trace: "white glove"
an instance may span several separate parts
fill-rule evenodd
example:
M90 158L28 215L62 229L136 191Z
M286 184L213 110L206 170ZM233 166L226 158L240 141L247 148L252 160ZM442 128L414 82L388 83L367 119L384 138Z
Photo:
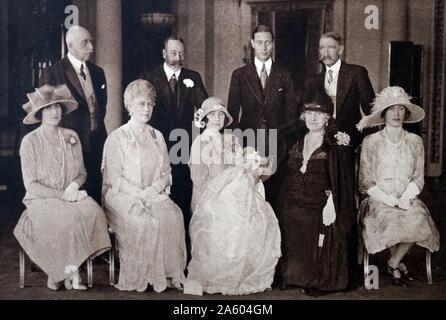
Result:
M406 189L402 195L399 200L398 206L403 209L407 210L411 204L414 199L420 194L420 191L418 187L414 182L410 182L406 188Z
M79 186L76 182L73 181L65 190L62 197L62 200L70 202L74 202L76 201L78 196Z
M323 212L322 216L323 220L323 224L326 226L328 226L335 222L336 218L336 214L335 209L332 192L330 192L330 194L327 200L325 207L323 208Z
M391 207L395 207L399 204L399 200L394 196L393 195L389 195L383 191L376 185L372 187L366 192L374 199L380 201L387 205Z

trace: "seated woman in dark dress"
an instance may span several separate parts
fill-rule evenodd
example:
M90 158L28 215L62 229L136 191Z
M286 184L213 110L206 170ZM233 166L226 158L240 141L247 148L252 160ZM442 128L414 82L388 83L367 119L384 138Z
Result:
M348 134L335 131L330 119L333 112L333 106L329 97L321 93L303 107L301 118L305 123L307 129L295 139L286 159L280 169L281 182L278 196L279 218L282 234L283 255L280 268L283 289L291 287L298 287L308 294L319 294L325 292L345 290L349 283L349 260L354 259L353 248L349 247L355 235L354 229L356 212L354 194L354 164Z

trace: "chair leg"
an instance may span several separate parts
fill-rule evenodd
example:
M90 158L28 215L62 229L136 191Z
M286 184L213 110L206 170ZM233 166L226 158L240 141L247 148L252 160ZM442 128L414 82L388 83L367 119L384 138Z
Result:
M109 260L110 264L109 267L109 271L110 285L113 286L114 286L115 282L115 254L116 242L116 238L115 234L112 234L111 236L111 240L112 246L109 252Z
M92 260L93 259L89 258L87 260L87 279L88 287L92 287L93 285L93 267Z
M19 250L19 267L20 277L19 284L20 288L24 288L25 284L25 254L23 249L21 247Z
M364 270L364 285L367 289L367 279L369 275L369 256L368 252L364 249L363 248L363 252Z
M428 284L432 284L432 278L431 261L431 253L427 248L426 251L426 266L427 280Z

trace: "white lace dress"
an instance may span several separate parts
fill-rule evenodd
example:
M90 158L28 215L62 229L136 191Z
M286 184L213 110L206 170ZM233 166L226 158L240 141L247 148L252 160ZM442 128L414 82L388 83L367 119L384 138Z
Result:
M120 266L119 281L116 287L121 290L135 290L141 292L147 289L148 284L152 285L156 292L163 292L169 284L179 288L184 279L184 270L186 266L185 232L182 213L178 206L169 198L169 187L154 199L142 199L137 196L137 191L150 186L166 175L170 176L170 164L166 146L161 133L148 125L143 132L134 133L129 124L125 124L110 134L105 143L102 167L103 173L103 201L109 224L117 235L119 252Z
M257 175L254 171L237 164L242 150L236 138L231 135L222 135L216 131L205 130L192 144L190 164L192 180L194 184L190 233L192 248L192 258L188 266L188 274L185 291L190 285L198 295L202 292L237 295L261 292L271 287L277 262L281 255L280 246L280 232L278 222L270 205L265 201L262 182L257 182Z

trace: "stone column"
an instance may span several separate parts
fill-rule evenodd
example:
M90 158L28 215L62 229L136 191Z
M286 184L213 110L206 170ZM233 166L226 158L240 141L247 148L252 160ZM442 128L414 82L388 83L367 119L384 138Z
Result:
M383 88L389 85L389 57L390 41L408 41L408 0L393 0L391 1L383 1L383 15L381 27L383 32L381 59L382 63L380 83L380 88Z
M108 95L107 112L105 121L108 134L122 124L122 99L123 95L122 84L122 21L121 0L97 0L96 7L96 43L95 47L96 55L96 63L105 70L108 89Z

